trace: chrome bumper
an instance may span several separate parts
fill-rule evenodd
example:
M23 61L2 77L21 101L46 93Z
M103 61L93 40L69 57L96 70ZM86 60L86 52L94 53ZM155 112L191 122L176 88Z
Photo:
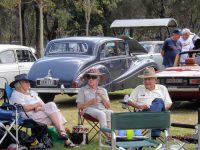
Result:
M79 90L79 88L66 88L62 89L58 88L31 88L31 90L32 90L39 93L48 93L63 94L72 93L77 94Z
M171 87L167 87L168 91L171 92L200 92L199 88L183 88Z

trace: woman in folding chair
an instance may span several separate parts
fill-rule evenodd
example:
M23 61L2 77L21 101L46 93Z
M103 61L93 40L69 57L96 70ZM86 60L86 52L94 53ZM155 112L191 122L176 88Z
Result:
M40 98L36 92L30 90L30 82L32 82L32 81L28 79L27 74L22 74L15 76L15 81L13 81L10 85L11 87L15 87L15 89L12 94L10 99L10 103L13 104L21 104L24 110L30 118L34 120L35 122L47 125L54 125L56 128L58 132L59 136L59 138L65 141L65 142L64 146L72 148L77 147L77 146L70 141L67 137L67 135L65 131L65 127L66 121L63 115L62 115L54 102L50 102L45 104Z
M168 92L167 88L164 86L156 83L157 78L156 77L156 73L153 67L146 67L143 73L144 74L137 77L144 79L143 80L144 85L141 85L137 86L131 94L128 103L128 105L132 106L138 110L141 111L145 111L160 112L164 110L168 110L171 107L172 103L171 99ZM152 137L155 138L160 136L160 130L152 130Z
M78 93L77 100L76 98L77 106L78 108L83 110L83 112L88 114L95 118L99 121L101 127L110 127L111 116L112 110L109 110L110 106L110 102L107 91L106 89L99 86L98 85L101 80L103 80L103 74L96 68L91 68L83 75L83 79L87 82L87 85L81 88ZM109 139L109 134L108 137Z

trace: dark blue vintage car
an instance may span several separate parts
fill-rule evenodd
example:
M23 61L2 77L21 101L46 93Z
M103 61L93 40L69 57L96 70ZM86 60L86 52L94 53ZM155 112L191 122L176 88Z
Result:
M45 102L52 101L56 94L62 94L75 95L78 91L80 87L84 85L84 83L81 79L81 77L86 70L92 67L96 67L100 69L100 71L106 74L106 80L100 84L103 86L109 91L112 91L129 88L133 88L139 84L141 84L141 80L137 76L145 67L149 66L153 66L156 70L160 69L153 59L138 59L137 55L147 53L143 47L135 40L124 40L120 38L104 37L71 37L58 39L53 40L48 43L46 48L44 57L36 61L30 70L28 75L30 79L35 81L31 88L36 91L37 91Z

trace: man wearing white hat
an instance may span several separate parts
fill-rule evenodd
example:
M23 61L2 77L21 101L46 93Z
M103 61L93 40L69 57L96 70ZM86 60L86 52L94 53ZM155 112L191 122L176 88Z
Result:
M137 110L144 111L160 112L164 110L166 110L170 108L172 104L172 102L167 89L164 85L156 84L156 79L157 81L156 74L156 73L153 67L148 67L144 69L143 75L138 76L139 78L143 78L143 81L144 85L140 85L135 88L131 94L129 99L128 104L129 105L136 108ZM159 136L161 132L153 134L155 133L154 132L152 132L152 136Z

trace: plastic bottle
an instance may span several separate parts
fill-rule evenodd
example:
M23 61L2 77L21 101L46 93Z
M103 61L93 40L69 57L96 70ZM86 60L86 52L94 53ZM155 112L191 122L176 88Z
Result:
M128 103L129 97L128 95L125 95L123 100L122 107L124 109L126 109L128 107Z
M140 129L135 129L134 132L134 136L142 136L142 130Z
M125 136L126 136L126 130L119 130L118 133L118 135L122 137Z
M127 139L129 140L133 139L133 130L131 129L129 130L127 130Z

